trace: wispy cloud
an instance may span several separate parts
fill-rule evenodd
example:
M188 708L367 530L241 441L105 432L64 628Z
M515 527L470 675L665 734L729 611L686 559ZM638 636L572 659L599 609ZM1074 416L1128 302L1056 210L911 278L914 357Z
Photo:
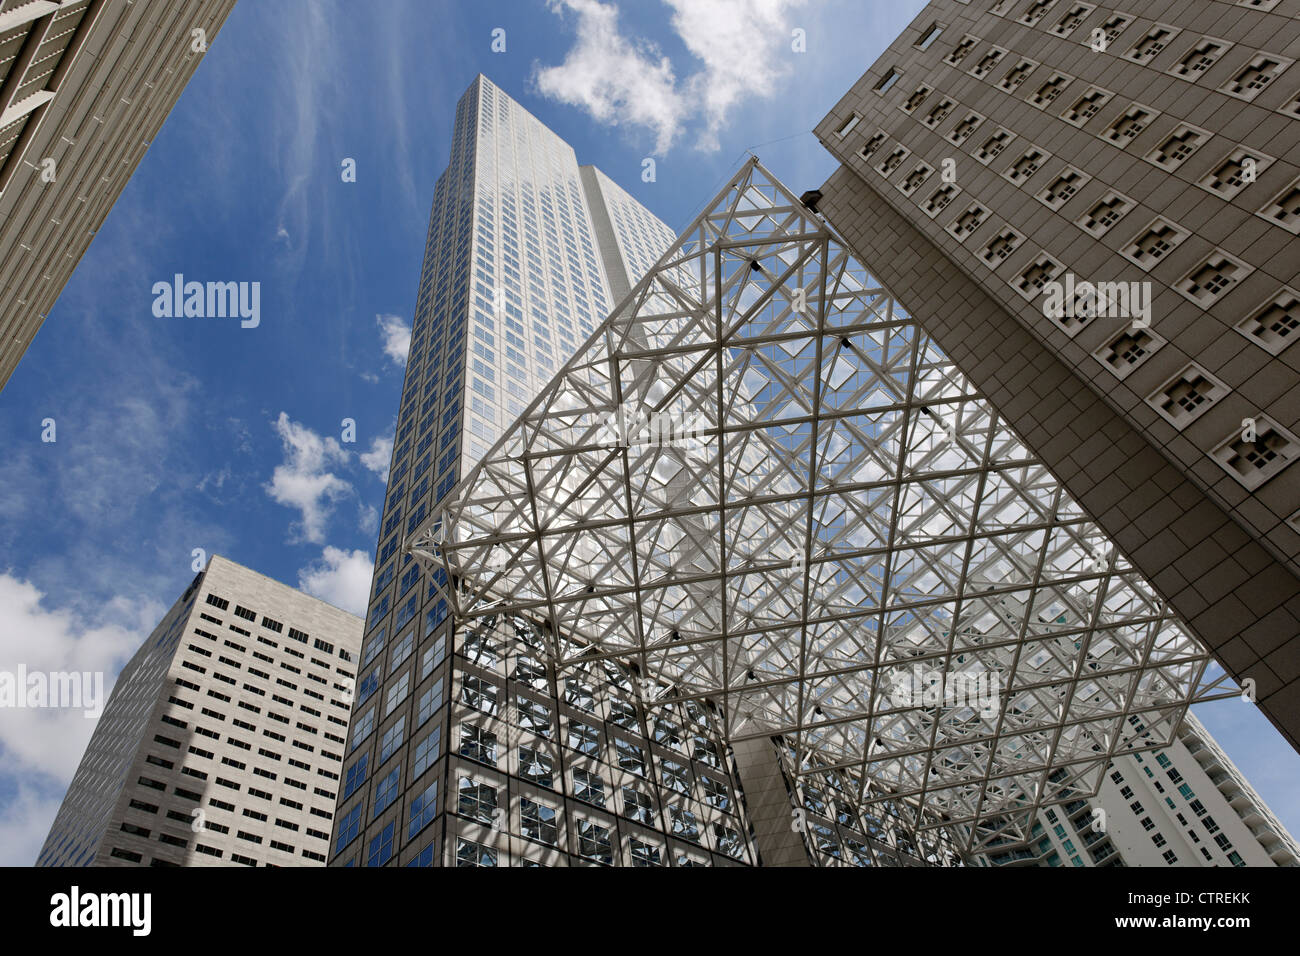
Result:
M321 545L325 538L325 527L336 503L351 494L353 490L350 483L330 470L332 466L346 464L350 456L333 437L324 437L304 425L290 420L286 412L281 411L273 426L282 441L285 460L275 468L270 482L264 486L267 493L275 502L299 510L300 520L290 527L290 543L308 542Z
M663 0L672 11L671 26L694 60L686 66L693 71L679 82L673 61L652 41L626 36L620 29L618 6L598 0L548 0L552 11L576 15L576 41L559 66L535 66L533 80L541 95L584 109L597 121L615 127L646 128L654 134L656 154L664 155L690 127L699 126L695 146L707 152L719 149L718 133L727 125L730 112L745 98L768 98L775 92L779 81L789 74L792 33L791 12L806 0Z
M358 549L350 552L328 545L323 551L321 559L299 571L299 587L305 592L342 609L361 617L365 615L373 569L373 564L368 554Z

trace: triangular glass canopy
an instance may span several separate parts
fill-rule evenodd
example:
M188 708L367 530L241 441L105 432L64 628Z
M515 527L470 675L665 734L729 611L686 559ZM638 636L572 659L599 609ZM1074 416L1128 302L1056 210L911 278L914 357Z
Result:
M1037 807L1094 793L1113 753L1166 744L1190 702L1226 691L1204 649L919 325L815 214L752 158L407 545L438 570L457 620L511 613L542 625L557 666L603 656L629 662L641 676L647 705L690 698L712 702L731 739L779 736L804 775L837 780L864 813L878 802L906 810L916 828L954 827L966 850L1025 836Z

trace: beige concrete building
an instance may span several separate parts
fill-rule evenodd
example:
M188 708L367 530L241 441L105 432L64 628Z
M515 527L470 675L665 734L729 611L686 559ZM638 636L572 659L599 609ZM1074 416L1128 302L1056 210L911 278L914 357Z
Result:
M37 865L229 865L302 866L324 865L338 786L361 635L360 619L219 556L213 557L122 671L37 860Z
M843 165L821 189L816 206L998 410L1233 675L1252 682L1261 708L1294 745L1300 742L1300 468L1300 351L1290 346L1300 334L1300 56L1300 0L1159 0L1124 4L1053 0L938 0L931 2L816 128L817 135Z
M0 0L0 389L8 379L231 9L235 0Z

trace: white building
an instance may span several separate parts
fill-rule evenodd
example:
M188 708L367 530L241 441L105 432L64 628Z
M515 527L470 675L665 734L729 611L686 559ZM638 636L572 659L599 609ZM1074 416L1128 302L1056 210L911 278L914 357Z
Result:
M993 865L1086 866L1300 866L1300 847L1198 720L1190 712L1180 726L1176 743L1151 752L1120 755L1113 760L1097 796L1042 811L1034 830L1035 839L1028 846L989 856ZM1142 733L1141 720L1130 718L1134 733Z
M221 557L214 556L121 672L36 862L48 866L127 865L234 865L323 866L338 784L362 624L356 617Z

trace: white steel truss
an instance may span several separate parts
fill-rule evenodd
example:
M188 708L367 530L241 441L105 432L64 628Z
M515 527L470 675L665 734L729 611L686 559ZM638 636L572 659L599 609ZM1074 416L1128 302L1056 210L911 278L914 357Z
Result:
M1039 806L1094 794L1113 753L1168 744L1189 703L1232 692L1197 641L917 323L814 214L752 158L410 541L407 548L432 566L457 620L506 613L540 622L557 668L601 658L624 660L641 675L647 703L705 698L720 710L729 739L779 736L808 778L848 780L858 809L905 807L916 829L953 827L967 851L1024 838Z

